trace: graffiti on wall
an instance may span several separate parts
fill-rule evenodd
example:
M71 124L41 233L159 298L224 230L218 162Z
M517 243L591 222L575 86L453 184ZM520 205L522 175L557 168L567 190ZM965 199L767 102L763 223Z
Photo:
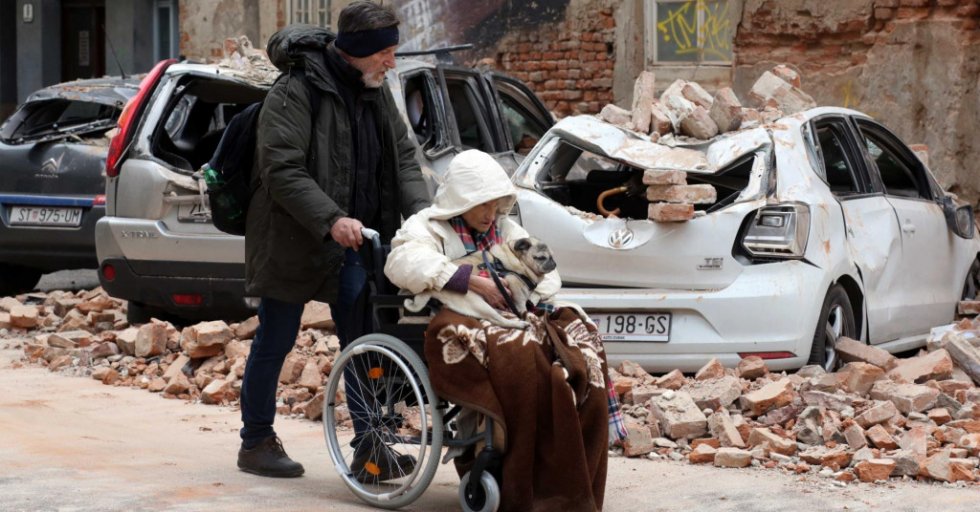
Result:
M657 58L661 61L732 61L732 40L734 33L730 0L690 0L685 2L656 2L656 20Z

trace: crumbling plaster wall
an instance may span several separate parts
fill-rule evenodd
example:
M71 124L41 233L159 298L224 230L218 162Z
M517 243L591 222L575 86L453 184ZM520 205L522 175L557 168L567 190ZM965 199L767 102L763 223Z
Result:
M270 25L260 23L260 15L272 10L265 5L260 8L260 4L276 4L280 2L261 2L257 0L193 0L179 3L180 53L191 60L206 61L217 61L223 57L224 42L226 38L244 34L258 47L264 47L266 41L259 35L268 31L271 36Z
M980 1L970 0L745 0L742 20L735 39L734 88L743 97L760 73L778 63L787 63L801 71L803 88L822 105L837 105L861 110L884 123L909 144L924 143L930 148L930 167L943 186L976 204L980 194L980 141L976 134L980 112L980 33L977 28L980 17Z

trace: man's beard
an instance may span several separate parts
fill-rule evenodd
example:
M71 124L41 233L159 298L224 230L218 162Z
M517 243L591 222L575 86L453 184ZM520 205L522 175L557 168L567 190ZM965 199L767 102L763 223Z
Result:
M380 79L369 78L367 75L362 75L362 81L365 87L371 89L376 89L381 87L384 83L386 76L385 74L382 74Z

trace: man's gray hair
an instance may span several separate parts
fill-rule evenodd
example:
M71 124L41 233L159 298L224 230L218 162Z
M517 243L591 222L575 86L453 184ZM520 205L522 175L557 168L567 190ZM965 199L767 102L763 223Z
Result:
M337 28L339 32L347 33L385 28L399 25L399 21L393 9L389 6L383 6L375 2L367 0L358 0L345 7L340 13Z

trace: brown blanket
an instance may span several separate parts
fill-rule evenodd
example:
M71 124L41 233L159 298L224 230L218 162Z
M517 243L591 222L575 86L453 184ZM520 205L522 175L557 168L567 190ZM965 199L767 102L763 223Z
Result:
M596 511L602 509L607 465L608 427L608 407L605 387L606 363L605 354L592 324L582 321L573 310L564 308L548 316L527 316L532 325L525 331L504 328L444 309L431 322L426 333L425 353L434 390L444 399L490 416L502 427L503 436L495 436L504 452L501 485L501 511ZM471 454L456 459L457 470L462 474L473 460Z

